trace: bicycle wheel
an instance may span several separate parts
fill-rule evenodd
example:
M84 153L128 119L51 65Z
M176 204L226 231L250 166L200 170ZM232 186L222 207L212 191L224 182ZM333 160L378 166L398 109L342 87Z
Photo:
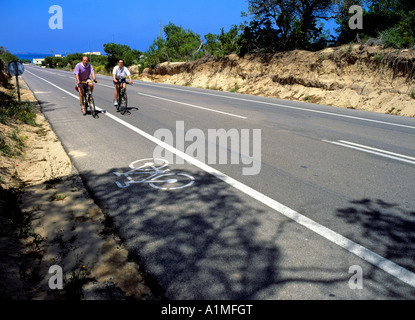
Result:
M97 117L97 113L96 110L94 100L92 96L93 95L89 95L89 99L88 103L92 117L96 118Z
M160 175L153 178L149 181L149 185L156 189L165 190L175 190L180 189L191 186L195 181L194 177L187 174L181 173L168 173Z
M166 160L157 158L148 158L144 159L140 159L133 162L128 166L132 169L136 169L138 171L147 172L151 172L159 170L167 166L170 163Z
M125 113L127 109L127 95L125 91L123 90L121 94L121 98L120 99L121 103L120 108L120 112L122 115L125 114Z

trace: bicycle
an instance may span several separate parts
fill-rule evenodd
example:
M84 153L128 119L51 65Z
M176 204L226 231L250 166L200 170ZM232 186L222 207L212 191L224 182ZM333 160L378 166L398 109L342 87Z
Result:
M84 103L86 112L88 112L88 109L90 109L90 112L93 118L98 118L98 113L96 110L95 104L94 101L90 87L85 80L81 82L83 84L84 88ZM95 79L94 82L97 82Z
M127 180L123 184L118 181L115 182L119 188L126 188L135 183L149 183L150 186L157 189L166 190L173 190L180 189L191 186L195 181L194 177L183 173L167 173L171 170L166 168L169 163L163 159L153 159L149 158L147 159L143 159L132 162L129 166L132 170L124 173L112 172L119 177L124 176ZM129 175L140 175L139 180L135 180ZM148 175L148 177L142 178L141 175Z
M122 84L125 82L125 83L130 84L132 84L125 80L127 79L120 79L118 80L119 88L119 92L117 102L117 112L120 112L123 116L127 110L127 106L128 102L126 90L124 88Z

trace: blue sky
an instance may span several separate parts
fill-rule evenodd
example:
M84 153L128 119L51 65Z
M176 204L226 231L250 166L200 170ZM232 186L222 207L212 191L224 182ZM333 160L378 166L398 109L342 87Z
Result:
M202 37L208 33L218 34L223 26L226 32L234 24L238 25L246 19L241 17L241 11L247 11L248 4L246 0L210 0L206 1L194 0L113 1L105 0L72 1L46 0L5 1L1 0L2 18L0 22L0 46L6 47L12 53L28 52L33 53L60 53L60 54L89 51L89 40L91 45L91 51L99 51L104 54L103 47L104 43L112 42L114 36L115 43L124 44L141 51L146 51L160 33L159 20L162 27L170 22L197 33ZM62 7L63 17L63 29L49 29L49 19L54 15L49 13L49 9L53 4Z

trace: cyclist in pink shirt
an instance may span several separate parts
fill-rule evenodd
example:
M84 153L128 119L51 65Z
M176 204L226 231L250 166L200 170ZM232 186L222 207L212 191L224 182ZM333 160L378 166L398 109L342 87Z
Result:
M77 84L77 91L79 92L80 98L80 103L82 112L85 116L86 112L84 105L84 86L81 81L88 82L86 83L90 86L91 92L92 92L94 88L93 82L89 79L91 75L95 83L96 82L97 82L94 71L93 67L87 62L89 61L87 56L82 57L82 61L77 64L74 70L74 72Z

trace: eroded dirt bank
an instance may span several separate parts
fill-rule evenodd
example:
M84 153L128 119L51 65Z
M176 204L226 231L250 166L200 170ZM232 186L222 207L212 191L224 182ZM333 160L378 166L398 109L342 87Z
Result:
M136 74L137 79L159 82L250 94L315 103L333 106L415 117L415 49L397 50L371 46L347 45L342 47L330 48L318 52L296 51L271 54L251 54L241 57L233 54L217 60L207 57L191 62L162 63L153 69L146 69L140 74Z

